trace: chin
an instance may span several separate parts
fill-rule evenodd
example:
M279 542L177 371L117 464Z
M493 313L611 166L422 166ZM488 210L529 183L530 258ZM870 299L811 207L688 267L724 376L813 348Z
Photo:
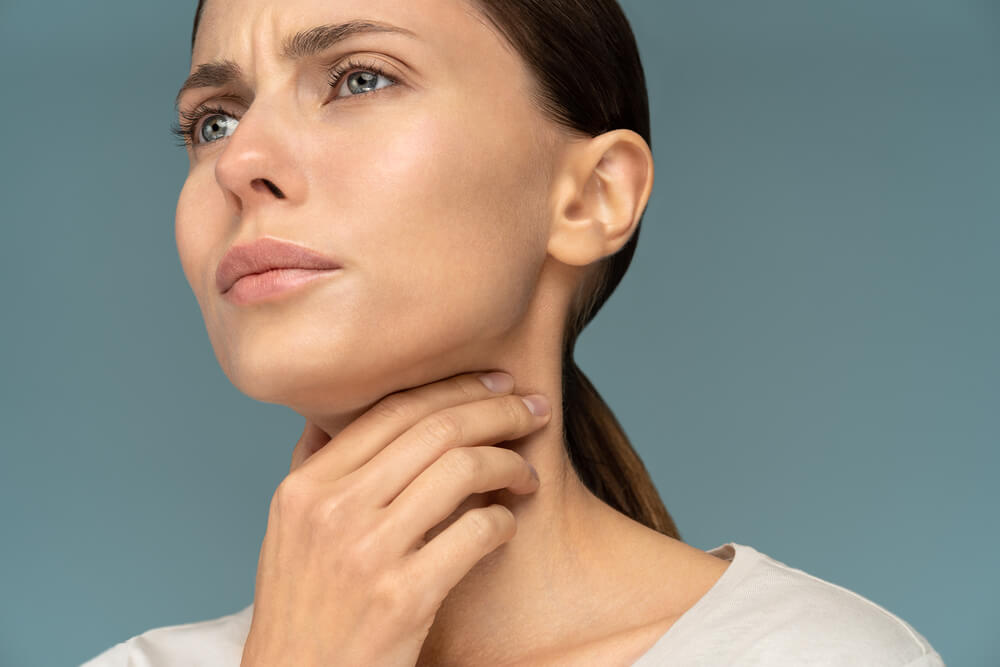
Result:
M358 349L332 345L317 351L314 345L295 345L288 343L279 347L260 340L244 341L244 345L227 349L219 357L222 370L234 387L250 398L260 402L286 406L303 415L346 414L365 409L386 395L405 388L413 372L420 364L413 360L373 354L372 346L360 345ZM412 387L424 382L414 380Z

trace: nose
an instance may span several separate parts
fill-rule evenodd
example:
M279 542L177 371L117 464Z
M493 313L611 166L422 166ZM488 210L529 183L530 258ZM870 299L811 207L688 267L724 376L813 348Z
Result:
M223 141L227 142L217 157L214 170L216 180L223 191L227 202L235 214L241 216L248 214L248 209L276 205L280 202L292 203L303 196L305 181L293 157L290 136L282 132L283 125L275 109L267 109L254 103L242 117L235 131Z
M287 198L276 185L271 181L265 178L256 178L251 181L251 187L259 191L261 188L265 188L273 194L279 199Z

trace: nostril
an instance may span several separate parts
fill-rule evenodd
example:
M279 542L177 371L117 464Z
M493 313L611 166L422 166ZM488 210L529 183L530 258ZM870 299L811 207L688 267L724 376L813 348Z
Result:
M281 198L285 198L285 197L278 187L268 180L266 179L254 179L251 186L255 189L258 189L262 185L268 188L276 197Z

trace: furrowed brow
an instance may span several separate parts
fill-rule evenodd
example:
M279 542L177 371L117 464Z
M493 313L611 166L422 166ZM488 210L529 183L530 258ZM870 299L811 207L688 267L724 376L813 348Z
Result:
M416 37L415 33L407 29L381 22L368 20L354 20L342 23L322 25L298 32L283 39L281 57L288 60L301 60L314 56L355 35L371 33L392 33ZM180 98L190 89L206 87L222 87L242 78L242 71L238 64L229 59L220 59L199 65L183 84L175 97L175 108L179 107Z
M218 60L201 64L186 80L175 97L175 108L179 108L180 99L184 93L191 89L207 87L222 87L242 77L241 69L236 63L230 60Z

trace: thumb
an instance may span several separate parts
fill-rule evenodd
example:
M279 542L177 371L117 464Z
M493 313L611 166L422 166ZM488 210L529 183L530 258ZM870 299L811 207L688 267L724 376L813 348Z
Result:
M290 473L303 464L310 456L328 443L332 439L329 435L310 420L306 419L304 429L295 446L292 453L292 458L289 473Z

